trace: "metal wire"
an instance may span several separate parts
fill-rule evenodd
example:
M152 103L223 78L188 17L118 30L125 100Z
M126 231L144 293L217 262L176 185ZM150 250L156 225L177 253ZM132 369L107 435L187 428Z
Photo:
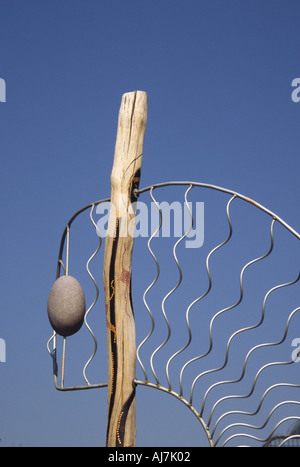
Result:
M297 447L299 446L300 439L300 435L294 435L290 436L287 436L278 446L278 447L282 447L286 445L292 447L294 446ZM296 443L289 443L294 440L296 441Z
M274 230L278 224L292 239L300 240L300 234L274 213L255 201L232 190L204 183L175 181L157 184L133 191L138 199L148 193L158 216L158 223L147 242L148 255L155 268L154 276L141 294L139 290L134 290L134 295L141 298L151 325L137 348L137 362L144 379L135 378L134 384L157 389L173 396L190 409L200 423L210 446L240 445L240 439L247 439L249 445L268 444L278 438L277 445L283 446L300 436L278 434L277 430L291 420L300 420L299 402L289 395L300 387L289 373L290 380L279 381L280 370L295 369L295 362L291 360L278 360L275 356L263 362L261 358L262 352L276 352L276 348L285 344L300 307L294 307L283 324L281 316L272 314L272 320L278 319L284 329L281 338L272 340L263 335L263 342L252 342L256 332L260 337L266 321L267 307L271 308L280 293L291 291L300 283L299 266L294 278L288 269L283 280L268 285L261 298L257 297L255 308L260 311L257 319L229 332L229 337L224 336L225 348L220 362L216 364L216 330L243 306L248 297L245 293L245 276L261 267L271 268L275 247L280 246L280 237L275 235ZM205 279L198 284L193 299L189 298L182 310L183 323L180 327L180 345L175 324L179 318L178 310L173 307L173 313L168 309L183 288L186 271L178 253L184 241L193 230L195 222L189 199L201 190L217 192L227 197L224 204L225 220L222 224L224 234L208 248L202 261ZM262 254L247 258L238 271L238 294L234 300L231 296L229 305L216 308L207 305L214 291L220 298L224 292L223 286L218 292L219 283L211 266L227 252L234 240L239 218L232 219L232 209L239 202L244 202L243 206L252 206L269 218L267 230L267 244ZM84 323L93 344L93 351L83 367L82 374L85 384L76 386L65 386L65 367L69 353L66 349L68 339L63 339L60 382L58 378L59 369L57 343L58 337L54 331L47 344L53 363L53 375L56 388L61 391L106 387L107 383L92 384L87 375L89 367L97 352L98 343L89 321L89 314L99 301L99 287L90 267L101 249L102 239L93 216L95 206L111 200L105 199L90 204L77 211L68 222L62 236L58 256L56 279L70 271L70 245L71 227L80 214L89 210L90 221L98 236L98 243L93 253L86 261L86 271L95 289L95 295L85 314ZM160 285L165 283L160 262L161 252L158 239L166 220L156 193L171 187L177 190L185 188L182 204L186 210L189 221L182 234L172 245L171 266L174 270L173 281L167 291ZM230 374L233 350L240 340L250 345L243 356L238 374L234 377ZM238 404L254 402L254 409L249 406L246 411ZM198 310L203 310L206 324L204 328ZM267 375L277 369L277 379L272 379ZM259 366L251 377L256 360ZM221 279L225 284L227 269ZM229 377L222 376L227 370ZM258 437L254 432L262 432ZM267 386L263 387L263 380Z
M192 363L198 360L207 356L211 351L213 347L212 327L215 319L223 313L233 308L239 304L242 298L242 287L241 292L240 298L237 303L229 307L223 309L216 313L212 319L210 323L209 330L209 347L207 351L203 354L199 356L193 358L184 364L181 370L180 375L180 382L181 394L182 392L182 385L183 373L188 366ZM229 212L230 205L235 198L234 195L227 204L226 211L227 218L229 226L229 233L226 239L209 253L206 260L206 268L209 281L209 286L207 290L197 301L205 297L211 288L212 282L210 273L209 268L209 262L211 255L225 245L230 239L232 235L232 225L230 217ZM194 380L191 387L190 398L190 403L192 406L193 400L193 395L194 387L197 381L201 377L200 373Z
M277 389L281 387L290 388L300 388L300 385L285 383L279 383L269 386L262 396L256 409L252 412L239 410L233 411L229 411L224 413L219 417L211 431L213 437L217 427L220 422L226 417L231 415L254 416L258 414L262 407L264 401L266 397L272 390ZM230 427L228 424L221 432L218 436L215 441L215 445L217 445L220 439L223 435ZM249 394L245 396L234 396L238 398L244 397L245 398L249 396L253 393L252 389ZM290 401L282 402L282 405L286 403L290 403ZM233 424L230 426L237 426L237 424ZM273 407L272 413L275 411ZM268 419L270 418L268 415Z
M180 266L176 252L178 246L186 237L192 228L193 223L192 221L189 229L175 244L173 248L173 254L174 260L178 269L179 275L178 281L175 285L164 297L162 301L162 311L167 327L167 336L163 342L155 349L150 358L152 372L158 384L160 383L155 372L153 362L154 356L166 345L170 338L171 334L171 329L169 321L166 313L165 306L166 300L177 290L181 283L182 279L182 270ZM169 359L166 366L166 375L170 391L172 389L171 383L169 375L169 366L172 359L182 351L178 351L173 355ZM191 215L189 207L187 203L187 195L192 187L190 186L187 190L185 194L185 202ZM187 322L188 327L190 332L189 324L187 320ZM154 201L154 198L152 193L152 197Z
M155 262L156 266L156 275L152 283L148 286L143 295L143 301L146 308L149 314L151 321L151 328L148 334L142 341L139 345L137 349L137 359L143 371L145 379L145 382L148 382L148 376L142 362L139 354L142 347L151 336L153 332L155 324L154 318L150 308L147 302L146 297L148 293L156 283L158 279L160 272L159 264L151 248L151 243L152 239L156 236L160 229L162 224L162 212L152 194L153 189L151 187L150 191L150 195L157 208L159 212L160 220L159 224L157 228L150 237L147 246L150 254ZM151 368L158 385L159 382L156 375L153 366L152 355L150 360L151 364Z
M245 272L248 267L264 259L272 253L274 240L273 237L273 233L274 219L271 224L271 245L267 253L247 263L242 269L240 276L240 296L237 302L231 306L224 309L218 312L213 318L210 325L210 351L212 348L212 327L213 321L221 314L238 306L241 302L243 298L243 277ZM198 375L195 379L192 384L191 391L191 396L190 400L192 404L194 388L197 381L202 377L207 374L215 372L222 370L226 366L228 362L229 348L232 341L234 337L243 332L247 331L252 330L261 325L263 321L263 316L258 324L241 329L232 334L229 339L226 346L226 351L225 358L224 362L222 366L215 369L211 369ZM222 384L228 383L221 381L211 386L206 392L203 399L202 407L200 413L203 413L204 409L205 402L209 392L215 387ZM237 380L229 381L230 382L237 382L241 380ZM243 369L243 375L244 373L244 367ZM264 311L263 314L264 317Z
M62 271L65 275L69 275L70 251L70 238L71 226L78 217L84 212L90 210L89 216L90 221L97 234L98 240L98 245L86 263L86 271L95 288L95 298L87 309L84 316L84 324L93 342L93 350L91 355L83 366L82 374L85 384L73 386L65 386L65 376L66 356L67 338L63 338L63 343L61 365L61 372L60 383L58 379L57 342L58 337L55 331L47 343L47 349L53 360L53 371L54 383L57 390L64 391L71 391L106 387L108 383L91 383L87 376L87 372L88 368L95 356L97 351L98 345L97 339L88 321L88 316L96 304L99 298L99 287L95 278L90 269L90 265L100 250L102 243L102 239L98 228L93 216L94 210L96 206L102 203L111 201L108 199L104 199L87 205L79 210L71 217L64 230L61 240L58 257L56 279L60 277ZM63 257L64 249L66 249L66 257L64 264ZM52 350L49 348L52 341Z
M87 384L90 386L90 383L86 375L86 371L89 365L93 359L97 351L97 346L98 346L96 337L87 321L88 315L97 302L99 295L99 288L95 279L91 272L89 267L90 263L95 257L99 251L102 243L102 239L99 231L93 217L94 205L90 212L90 219L96 230L99 237L99 243L97 248L87 262L86 267L88 273L95 287L96 291L96 295L94 300L86 312L84 317L84 321L87 328L89 332L92 337L94 344L94 348L93 352L91 356L86 363L83 369L83 376Z
M227 381L221 381L211 386L207 391L204 398L201 412L203 412L206 397L211 390L215 387L219 385L239 382L244 378L247 363L250 356L253 352L259 349L266 347L276 346L281 344L285 341L287 334L290 320L295 313L299 311L299 308L296 308L289 316L286 326L283 338L277 342L271 343L265 343L252 347L250 351L248 352L244 361L241 375L238 379ZM211 411L210 416L208 421L208 425L210 425L213 413L217 406L220 403L233 398L240 398L249 397L253 392L256 382L258 375L257 374L250 392L247 396L227 396L220 399L215 403ZM239 332L248 331L257 327L263 322L265 310L265 299L264 301L263 312L261 321L257 325L240 330ZM274 288L269 293L278 288L282 287L296 283L299 279L298 276L297 280L289 284L285 284ZM226 360L228 360L228 354L229 340L228 342L226 352ZM273 364L268 364L268 366L272 366L279 363L271 363ZM216 427L220 420L218 420L213 431L214 432ZM227 415L234 412L228 412ZM293 363L292 361L285 364ZM226 415L224 413L222 418Z
M135 191L137 197L148 192L153 203L159 213L159 225L147 242L147 249L155 263L156 276L146 288L142 298L151 320L151 329L139 345L137 351L137 360L144 375L144 380L136 379L135 384L155 388L169 393L181 401L194 413L204 429L210 446L225 445L246 437L250 443L263 443L270 439L281 424L298 417L285 417L275 423L271 432L264 438L252 435L250 430L263 430L269 426L277 412L285 408L298 407L300 402L288 398L275 404L265 416L260 424L254 424L238 421L231 424L230 420L237 416L248 417L263 416L262 412L268 395L279 390L289 391L300 386L291 382L278 382L269 385L258 400L256 411L224 410L223 406L227 406L236 401L249 399L254 393L262 374L266 374L271 368L292 367L295 361L273 361L263 364L256 373L249 390L244 394L234 394L217 397L209 409L214 392L221 388L242 382L247 374L250 359L264 349L280 346L286 340L292 318L296 315L300 308L296 307L288 316L282 339L272 342L264 342L250 347L244 359L240 375L236 378L226 379L221 378L209 385L201 398L201 408L197 409L194 403L196 388L203 379L220 373L230 366L230 350L235 340L243 335L252 335L253 331L260 329L265 320L267 302L280 290L287 289L300 282L300 274L294 279L271 287L263 297L260 316L257 322L234 331L227 340L223 362L218 366L200 371L191 382L189 399L184 394L183 376L195 364L199 365L212 355L215 345L213 337L213 329L222 316L239 308L244 299L244 277L248 269L256 268L259 263L265 264L274 251L274 227L277 223L299 240L300 234L274 213L255 201L236 192L212 185L190 182L169 182L149 186ZM209 337L208 348L201 354L188 359L181 367L177 365L177 373L179 373L179 392L176 391L170 372L170 365L188 350L193 342L200 341L199 329L194 330L190 318L192 308L201 303L212 291L214 283L211 272L210 263L214 255L220 254L230 242L234 231L231 216L231 205L238 199L254 206L271 218L269 229L269 244L264 253L245 263L239 274L239 295L234 303L215 312L209 322L208 331ZM209 250L205 260L205 267L208 284L206 289L188 305L185 311L185 321L187 332L187 342L167 358L165 366L166 387L158 375L157 367L162 365L162 351L172 339L172 328L166 306L167 302L179 288L183 280L183 270L177 254L177 247L189 234L194 224L193 214L189 207L188 196L193 188L211 189L231 196L226 205L226 214L228 231L223 241ZM184 202L190 217L190 226L173 245L172 255L178 274L178 280L161 301L161 312L166 328L166 335L150 354L149 361L154 382L151 381L146 370L146 362L141 357L142 347L149 347L154 335L156 318L148 300L148 295L155 295L159 277L162 282L160 262L152 246L162 228L164 220L160 204L154 195L160 188L185 186ZM236 433L223 440L228 431L237 430L242 427L244 433ZM221 412L213 424L214 415L217 411ZM219 428L224 422L228 423L225 427ZM209 412L206 416L206 406Z
M150 190L155 188L159 188L171 186L186 186L186 185L198 187L206 188L229 194L239 198L255 206L278 221L283 226L297 238L300 239L300 234L287 223L273 212L254 200L237 192L218 186L210 184L196 182L176 181L170 181L149 186L138 190L134 190L135 195L137 196Z

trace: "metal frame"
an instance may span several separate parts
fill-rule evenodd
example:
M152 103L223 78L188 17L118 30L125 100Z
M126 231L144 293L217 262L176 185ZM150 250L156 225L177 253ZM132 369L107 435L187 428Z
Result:
M273 407L262 426L255 426L248 423L234 423L227 426L217 435L217 427L224 418L230 414L253 415L258 413L267 395L272 390L279 387L299 388L300 384L280 383L272 385L265 391L258 404L257 408L253 412L233 411L228 411L222 414L212 427L212 419L216 408L222 401L238 398L248 398L254 391L258 378L263 371L272 366L291 365L294 361L282 362L273 362L262 366L256 374L249 394L225 396L216 401L212 408L207 422L204 421L203 414L206 400L211 390L217 386L238 382L243 379L248 359L253 352L264 347L270 347L279 345L285 341L292 317L299 311L300 307L296 307L288 316L283 336L279 341L253 346L246 355L241 375L238 379L229 381L220 381L210 386L205 393L200 410L196 409L193 404L195 385L202 376L222 370L227 365L229 349L232 341L237 335L259 327L264 319L266 305L271 295L279 289L292 286L300 281L300 273L292 280L275 286L266 293L262 305L261 319L257 324L240 329L231 335L227 343L224 364L220 367L200 373L192 382L189 398L184 397L182 383L183 373L190 364L205 357L211 352L213 345L211 329L216 318L225 312L238 306L243 298L243 276L248 267L267 258L272 253L274 242L274 224L277 222L300 241L300 234L273 212L251 199L234 191L210 184L194 182L174 181L152 185L133 192L137 198L148 191L160 214L160 224L150 238L148 242L148 250L156 265L157 272L155 277L143 294L143 301L152 323L150 331L137 348L137 360L144 374L144 380L135 379L134 384L157 389L170 394L187 406L200 422L211 446L221 445L221 439L231 427L246 427L259 430L265 427L274 412L285 404L300 405L298 401L284 401ZM188 195L193 188L202 188L214 190L231 195L226 207L226 212L229 230L229 234L225 240L210 251L206 259L206 270L209 283L206 291L189 305L186 311L186 322L188 333L188 340L185 346L176 352L169 358L165 368L168 387L161 384L155 370L154 357L169 340L170 332L170 325L164 307L166 299L170 297L180 285L182 277L182 271L176 253L177 247L189 233L187 231L175 244L173 250L173 256L179 272L179 279L177 284L164 298L162 305L162 313L168 329L168 336L153 352L150 359L151 371L155 381L151 382L141 358L140 353L141 349L151 336L155 325L153 315L147 301L147 295L155 285L160 273L159 263L151 247L151 242L160 229L163 221L162 214L154 194L157 189L171 186L183 186L187 187L184 197L184 201L191 216L191 229L193 225L193 217L188 204ZM209 265L211 256L223 247L230 240L232 233L232 225L230 215L230 208L233 201L238 198L249 203L262 211L270 217L270 245L265 254L245 264L240 273L240 296L237 302L231 306L218 311L211 320L209 329L210 337L209 349L205 353L186 362L180 370L180 392L173 389L169 372L169 367L172 360L188 348L192 339L192 333L189 318L189 314L192 307L206 296L211 291L212 283ZM89 270L89 263L97 254L101 246L102 239L99 234L99 245L87 263L87 270L96 288L96 298L86 313L85 323L95 343L94 352L83 369L83 375L87 385L82 386L64 387L65 338L63 348L61 382L58 384L58 368L56 352L56 336L55 331L47 344L48 350L53 360L53 372L55 387L61 391L106 387L108 383L91 384L86 377L85 371L97 351L97 340L86 319L89 312L96 304L99 293L98 285ZM111 200L108 198L88 205L76 212L69 221L62 235L58 258L56 279L60 276L62 267L66 275L68 272L70 228L74 220L83 212L90 209L90 219L96 229L97 227L93 219L93 211L96 205ZM274 428L270 436L266 439L261 439L251 434L237 433L228 437L222 443L223 447L235 438L244 436L259 442L267 442L279 426L289 419L298 420L300 417L284 417ZM66 265L62 262L63 249L66 248ZM289 438L285 438L282 444L286 443ZM54 345L50 351L50 341Z
M47 349L53 360L53 375L55 388L60 391L70 391L101 388L108 386L108 383L103 383L91 384L86 375L87 368L93 359L97 351L98 343L95 335L88 323L87 319L88 315L98 300L99 294L99 288L94 278L89 269L89 265L101 248L102 239L93 218L93 212L95 207L100 204L106 202L110 202L109 198L86 205L75 213L68 222L65 228L61 239L57 263L56 280L61 276L61 268L66 276L69 274L69 259L70 251L69 247L70 243L70 230L71 226L77 217L82 213L90 209L90 219L98 234L99 238L98 246L86 263L86 269L95 287L96 295L94 300L85 313L84 322L94 342L94 351L84 366L83 371L83 377L86 383L85 385L71 386L65 386L64 382L65 376L66 342L67 338L63 338L63 349L61 363L61 371L60 384L58 378L58 374L59 368L57 360L57 334L53 329L53 334L47 343ZM66 247L66 258L65 265L62 259L64 250ZM52 341L52 351L50 348L50 344Z

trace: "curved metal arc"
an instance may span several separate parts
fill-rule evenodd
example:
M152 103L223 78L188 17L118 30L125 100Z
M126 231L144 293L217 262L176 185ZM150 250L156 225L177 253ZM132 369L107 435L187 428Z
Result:
M62 259L66 237L71 225L74 221L81 213L102 203L106 202L110 202L110 198L105 198L107 199L100 200L89 204L85 206L80 209L71 217L66 226L64 230L62 235L59 249L58 260L56 276L56 279L60 277L60 268L63 263L62 264Z
M293 234L296 238L300 240L300 234L282 219L273 212L265 207L259 203L246 196L234 191L215 185L197 182L185 181L172 181L168 182L160 183L153 185L149 186L135 191L136 197L143 193L150 190L152 188L157 188L169 186L193 185L194 186L211 189L233 195L255 206L278 221L282 225Z
M204 420L199 414L195 408L184 398L174 391L169 388L164 387L159 384L155 384L148 382L142 381L135 379L134 382L135 385L140 385L156 389L163 392L167 393L171 395L180 401L191 410L191 412L195 415L197 419L200 423L207 437L209 443L211 447L214 447L214 442L210 433L209 429L206 424Z

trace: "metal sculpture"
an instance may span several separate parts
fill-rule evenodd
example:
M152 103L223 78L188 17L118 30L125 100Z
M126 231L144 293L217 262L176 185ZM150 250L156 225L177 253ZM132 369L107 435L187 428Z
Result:
M281 429L288 433L287 424L300 419L300 403L296 397L300 386L297 374L298 351L291 354L291 343L296 341L299 321L299 246L300 234L274 213L250 198L231 190L205 183L174 181L139 188L147 107L146 93L136 92L122 96L112 180L112 197L89 204L72 216L63 233L59 251L56 279L70 274L70 229L88 212L94 237L98 244L86 263L86 271L94 287L94 296L84 315L84 325L95 347L83 367L84 384L65 386L66 342L74 337L59 336L55 329L47 345L52 358L55 387L62 391L108 387L108 411L107 446L135 446L135 390L140 385L168 393L183 403L198 418L209 446L268 445L278 435L285 445L290 437L299 438L298 434L283 436ZM96 306L102 310L104 325L107 329L107 383L91 383L86 373L96 355L98 341L89 321L89 314ZM161 233L166 217L159 197L174 190L174 198L182 197L180 204L185 213L183 231L180 236L163 239ZM205 200L213 223L208 225L203 247L183 249L184 244L196 228L192 202ZM105 243L103 280L104 288L101 307L99 282L91 271L91 265L101 250L103 235L95 218L95 210L109 203L111 207ZM136 238L134 227L139 203L146 203L155 218L148 238ZM61 375L59 379L58 339L62 339ZM131 262L134 241L139 260ZM164 241L171 243L171 253L167 253ZM136 346L136 331L140 342ZM137 276L132 278L132 267Z

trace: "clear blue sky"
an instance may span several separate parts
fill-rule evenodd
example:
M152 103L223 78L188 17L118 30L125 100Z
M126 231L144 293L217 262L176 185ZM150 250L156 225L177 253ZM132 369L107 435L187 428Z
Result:
M7 362L0 365L0 446L104 445L106 425L106 390L76 394L59 394L52 385L51 364L45 345L51 333L46 314L47 297L55 276L57 254L61 234L67 221L75 211L89 202L110 196L109 179L112 165L118 112L122 93L138 89L146 91L149 96L148 117L141 186L169 180L192 180L220 185L252 197L282 217L296 230L300 232L299 191L300 104L292 101L292 80L300 76L299 27L300 5L297 0L225 0L84 0L0 0L0 77L6 81L6 103L0 103L1 275L0 337L7 343ZM178 420L170 408L171 426L166 434L165 444L197 443L198 428L189 413L186 419L180 406ZM140 436L139 443L158 443L154 417L149 407L149 426ZM193 425L192 434L187 435L188 422ZM165 400L165 395L154 395L157 401Z

